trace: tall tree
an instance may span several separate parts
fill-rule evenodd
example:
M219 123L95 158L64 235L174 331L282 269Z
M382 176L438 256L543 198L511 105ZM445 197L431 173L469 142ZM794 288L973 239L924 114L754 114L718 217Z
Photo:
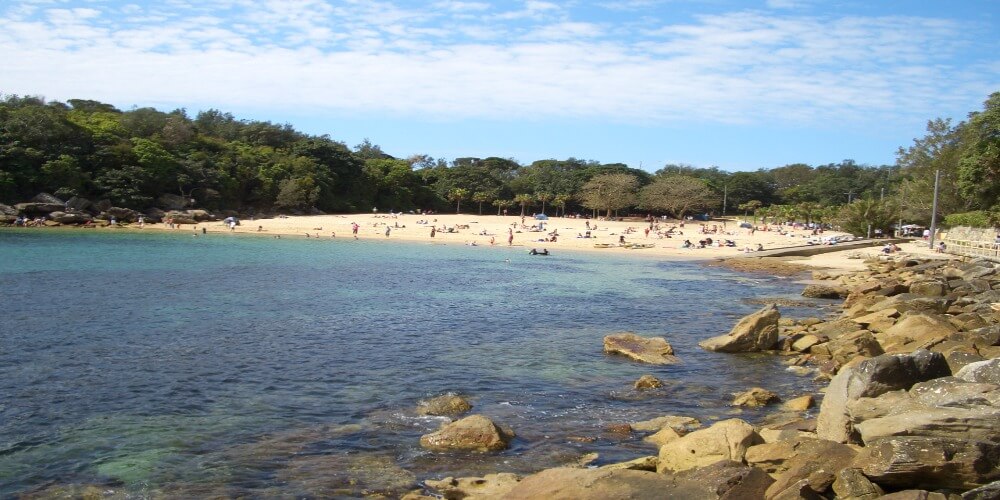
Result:
M587 208L606 211L606 217L611 218L612 212L634 206L637 200L637 191L640 183L636 176L624 173L610 173L596 176L582 186L580 197L582 204Z
M970 114L966 135L966 144L960 156L958 172L958 185L960 192L978 208L992 212L994 224L1000 224L1000 91L992 94L984 103L984 111Z
M640 194L641 206L646 209L670 212L678 218L683 218L690 210L707 209L715 206L722 200L708 187L706 182L700 179L683 175L670 174L666 175L660 175L649 185L643 188Z

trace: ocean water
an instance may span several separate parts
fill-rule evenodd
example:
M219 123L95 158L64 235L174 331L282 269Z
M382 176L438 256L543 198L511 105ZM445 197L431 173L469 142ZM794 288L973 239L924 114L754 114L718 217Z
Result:
M671 414L697 417L706 423L734 416L754 421L764 414L728 407L733 393L760 385L788 398L817 390L812 380L787 372L780 356L711 354L696 347L699 340L727 332L738 318L759 308L740 301L752 297L795 297L802 287L786 280L741 275L696 264L601 254L558 253L548 257L529 257L523 249L333 240L75 231L0 230L0 289L4 295L0 326L0 498L28 492L70 491L89 485L135 496L222 496L353 497L371 493L401 494L425 479L506 471L522 473L573 462L586 453L599 453L598 464L656 453L640 436L625 437L605 432L609 425ZM439 427L444 419L415 415L418 401L449 392L470 397L474 410L517 432L510 450L494 454L434 453L419 448L418 437ZM624 330L668 338L683 362L667 366L642 365L602 354L602 337ZM631 382L648 372L665 381L662 390L638 393ZM818 315L816 310L782 310L785 315Z

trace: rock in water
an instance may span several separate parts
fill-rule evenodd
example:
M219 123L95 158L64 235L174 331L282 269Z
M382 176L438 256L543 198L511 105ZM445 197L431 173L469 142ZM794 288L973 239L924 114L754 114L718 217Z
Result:
M423 401L418 404L417 413L421 415L440 416L455 416L463 414L471 410L472 406L464 397L451 394L446 394Z
M425 448L437 451L466 450L483 452L504 450L508 447L512 434L500 428L490 419L481 415L473 415L463 419L450 423L433 433L422 435L419 443Z
M711 338L699 343L701 347L709 351L728 352L753 352L771 349L778 341L778 322L780 314L776 306L772 305L767 306L756 312L741 319L728 334Z
M661 381L655 377L649 374L645 374L638 379L634 382L634 388L637 390L644 390L660 388L663 385Z
M756 407L762 407L774 403L780 402L780 398L776 393L759 387L755 387L745 392L736 395L732 403L733 406Z
M606 336L603 341L604 345L604 352L610 354L621 354L635 361L653 364L671 364L680 361L677 357L673 356L673 349L663 337L642 337L631 332L623 332Z

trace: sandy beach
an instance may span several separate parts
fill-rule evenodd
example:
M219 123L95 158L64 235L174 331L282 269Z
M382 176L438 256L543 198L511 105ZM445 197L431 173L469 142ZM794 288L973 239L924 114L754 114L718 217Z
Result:
M353 225L358 224L357 239L383 241L402 241L449 245L460 245L542 251L546 249L554 256L564 251L583 252L674 260L704 260L755 255L758 247L766 250L808 245L808 241L817 237L809 230L758 223L755 231L740 227L737 219L721 221L657 221L648 233L649 223L639 220L615 221L554 217L541 221L532 217L458 214L349 214L342 215L292 216L241 221L232 231L224 221L203 222L196 225L185 225L172 229L165 223L144 225L146 229L216 234L236 234L287 238L354 239ZM849 270L863 269L863 260L857 257L878 254L879 247L822 254L792 261L810 266ZM923 243L905 243L902 252L926 255L933 254ZM736 246L716 246L715 241L734 241ZM819 237L844 235L835 231L825 231ZM714 243L699 249L699 241L710 239ZM683 248L686 240L695 246ZM673 228L669 238L664 234ZM621 245L623 235L626 246Z

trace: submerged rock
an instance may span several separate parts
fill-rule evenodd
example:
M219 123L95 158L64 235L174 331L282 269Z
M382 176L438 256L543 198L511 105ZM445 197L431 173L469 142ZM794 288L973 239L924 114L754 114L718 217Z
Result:
M451 394L444 394L418 403L417 412L419 415L440 416L454 416L463 414L471 410L472 406L467 399L457 395Z
M633 385L636 390L646 390L659 388L663 385L661 381L655 377L649 374L645 374L635 381Z

